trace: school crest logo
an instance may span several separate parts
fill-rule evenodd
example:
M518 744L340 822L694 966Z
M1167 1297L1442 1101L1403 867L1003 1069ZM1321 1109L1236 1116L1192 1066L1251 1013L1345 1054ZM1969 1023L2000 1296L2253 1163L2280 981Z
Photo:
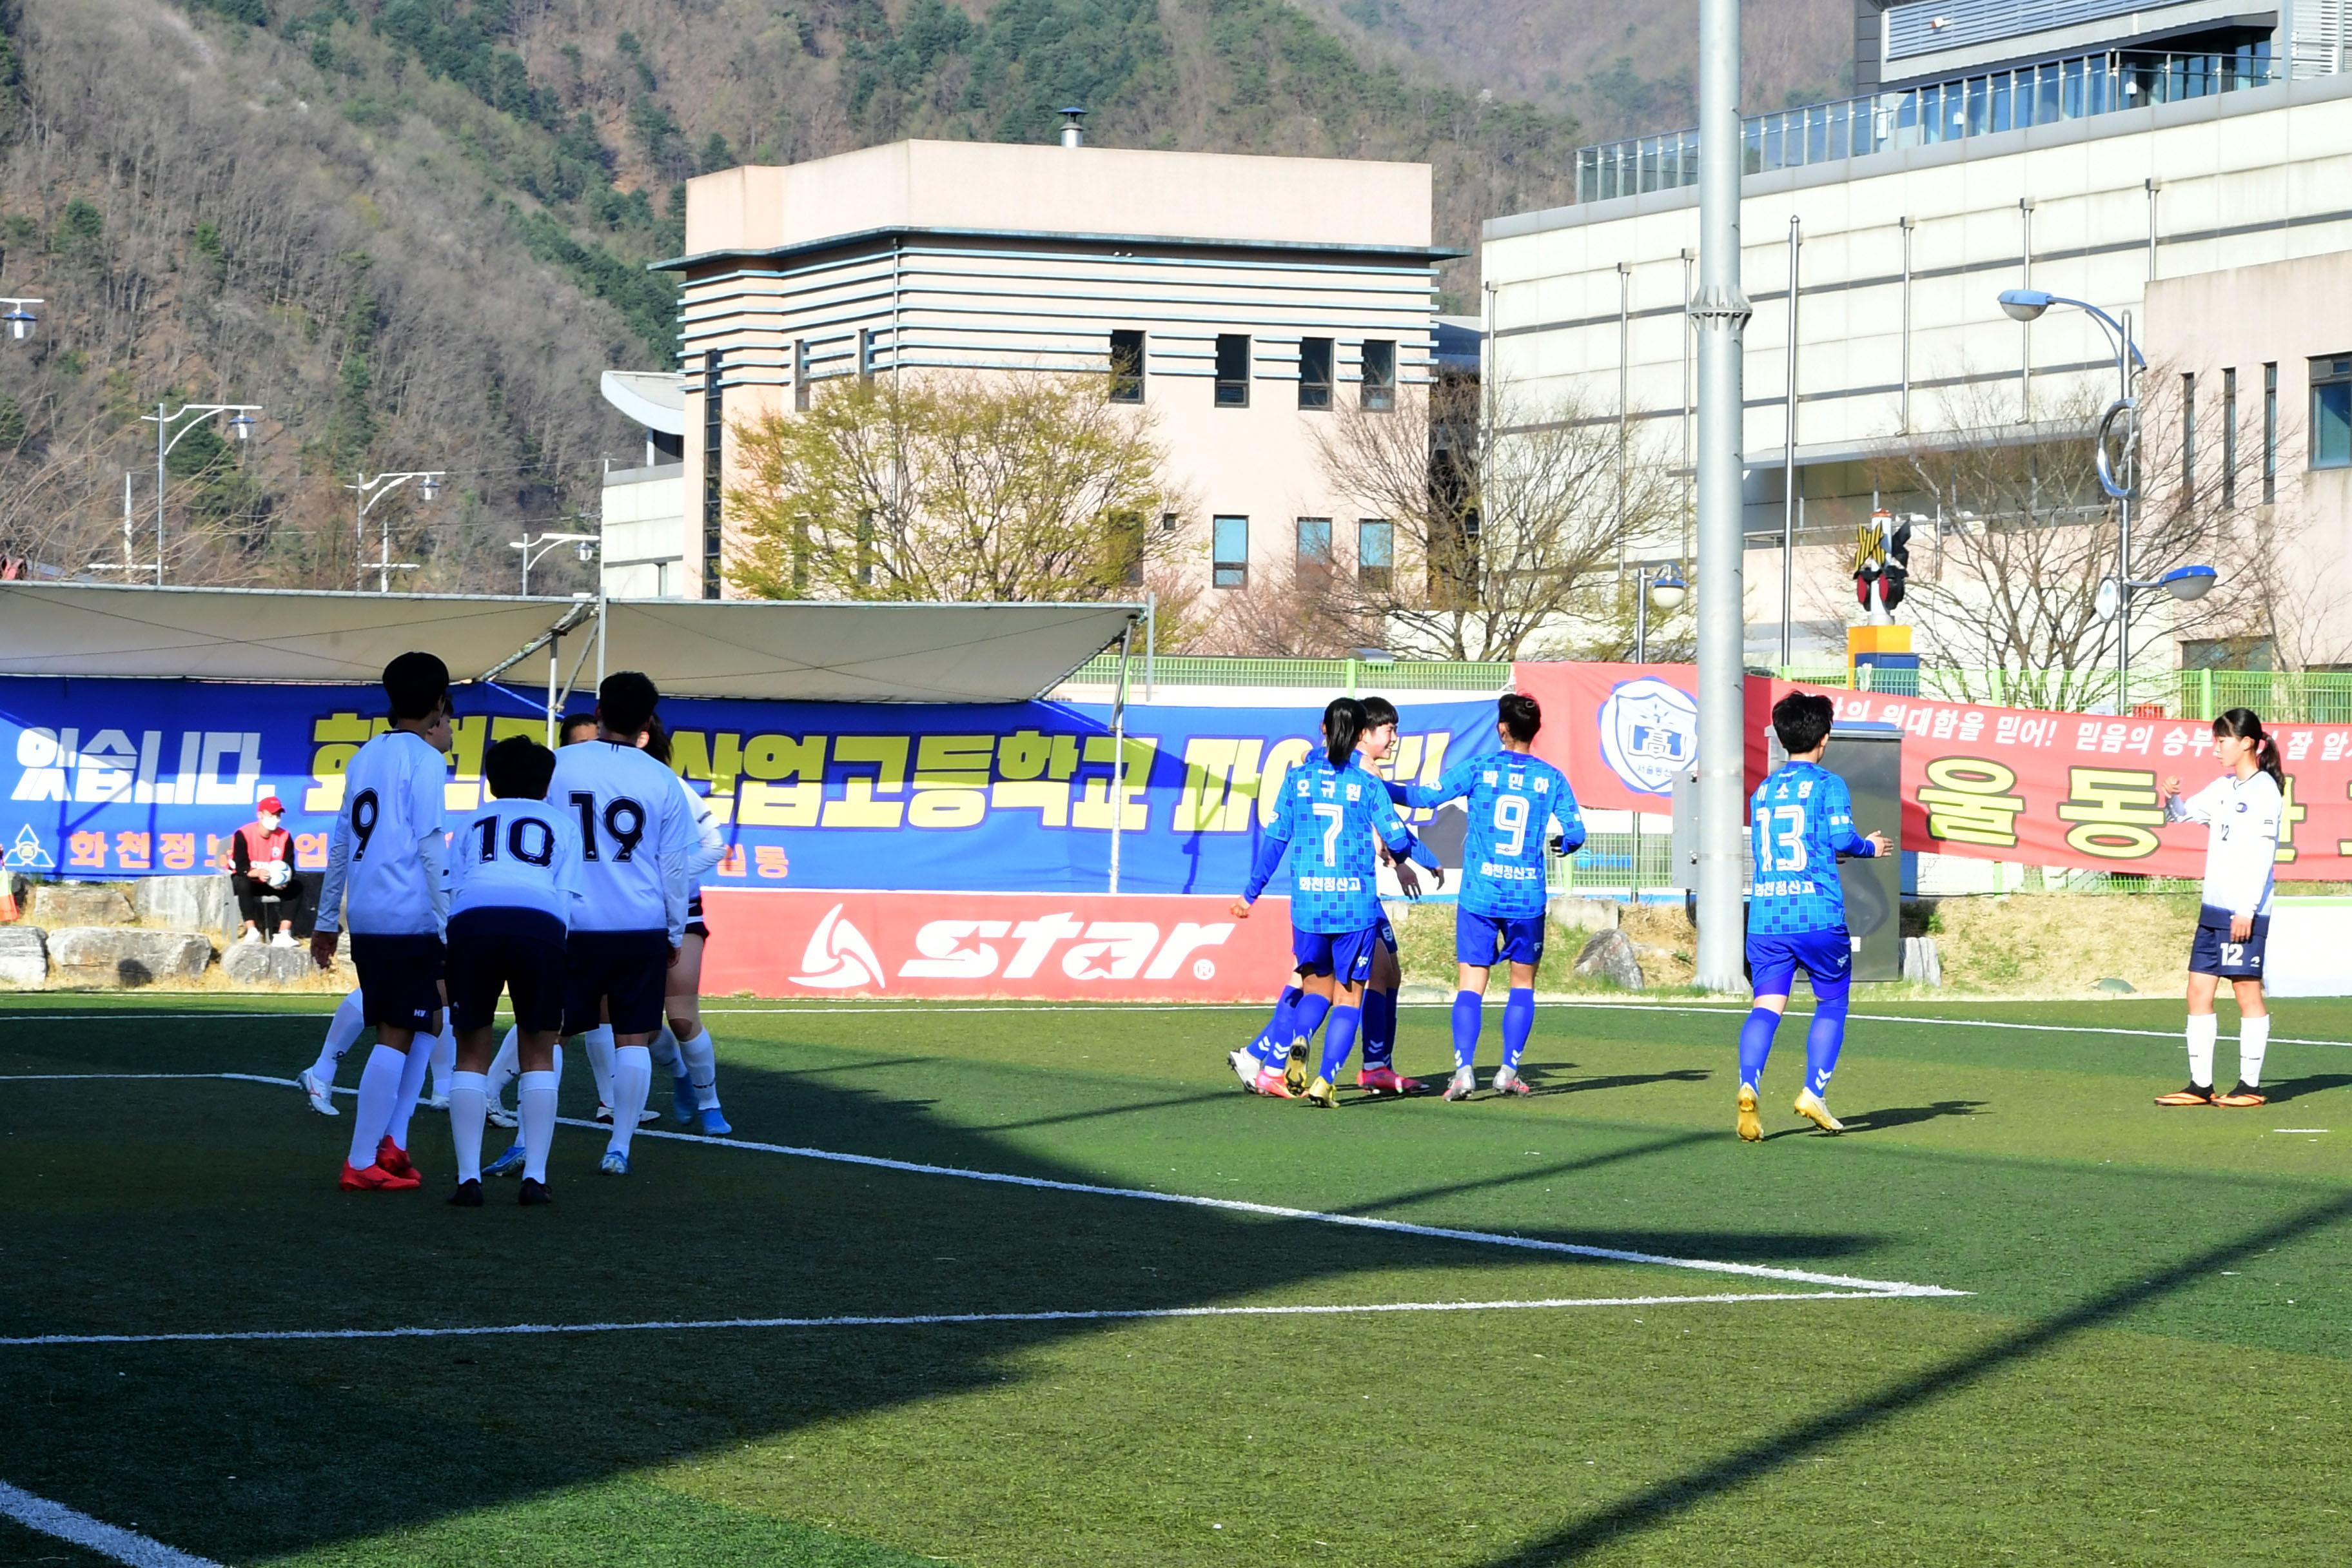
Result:
M1697 713L1694 698L1664 680L1645 677L1616 684L1599 711L1599 724L1603 761L1631 790L1655 795L1669 795L1673 777L1688 770L1696 757Z

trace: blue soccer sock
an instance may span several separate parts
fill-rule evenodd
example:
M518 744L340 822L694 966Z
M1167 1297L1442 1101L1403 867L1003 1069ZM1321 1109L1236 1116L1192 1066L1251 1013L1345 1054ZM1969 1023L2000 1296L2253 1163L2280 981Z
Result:
M1743 1024L1739 1037L1739 1081L1745 1087L1759 1088L1780 1018L1780 1012L1761 1007L1752 1009Z
M1845 996L1833 999L1817 999L1815 1012L1807 1036L1807 1087L1817 1098L1825 1097L1828 1082L1836 1067L1843 1045L1849 1004Z
M1391 1068L1397 1013L1397 998L1393 992L1368 991L1362 1000L1362 1064L1365 1069Z
M1291 1037L1292 1012L1303 994L1301 988L1293 984L1286 987L1275 1006L1269 1021L1254 1040L1249 1048L1261 1061L1269 1065L1280 1065L1286 1052Z
M1458 991L1453 1005L1452 1025L1456 1069L1470 1067L1475 1061L1483 1019L1483 997L1478 992Z
M1318 1075L1324 1079L1336 1084L1338 1076L1355 1046L1362 1016L1360 1007L1342 1005L1331 1008L1325 1031L1325 1045Z
M1285 1064L1291 1045L1311 1042L1318 1027L1322 1026L1332 1007L1331 997L1304 993L1291 1009L1289 1032L1280 1047L1268 1059L1270 1065L1279 1068Z
M1516 1071L1534 1026L1536 1011L1533 989L1514 987L1508 993L1502 1023L1504 1045L1503 1066Z

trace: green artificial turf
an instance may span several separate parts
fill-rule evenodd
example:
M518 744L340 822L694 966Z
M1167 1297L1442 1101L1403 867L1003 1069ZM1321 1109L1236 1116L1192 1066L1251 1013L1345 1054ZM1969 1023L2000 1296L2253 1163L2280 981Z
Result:
M1258 1022L1247 1010L712 1005L729 1113L740 1141L1946 1288L1969 1296L1509 1310L0 1348L0 1479L224 1563L1005 1564L2182 1563L2335 1562L2350 1538L2352 1046L2352 1004L2282 1002L2263 1110L2158 1111L2149 1098L2182 1079L2177 1003L1927 1004L1864 989L1831 1100L1853 1131L1822 1137L1787 1112L1803 1059L1802 1019L1785 1025L1768 1084L1765 1143L1729 1135L1737 1009L1559 1005L1540 1013L1524 1101L1346 1100L1336 1114L1242 1096L1221 1058ZM647 1138L625 1182L594 1173L600 1135L558 1134L552 1211L446 1208L447 1131L418 1117L422 1194L342 1195L331 1184L349 1122L315 1118L290 1088L222 1080L26 1081L31 1074L236 1071L291 1078L325 1022L233 1000L25 996L0 1003L0 1336L1629 1298L1817 1289L1804 1284ZM1447 1066L1445 1008L1405 1010L1398 1065L1433 1079ZM89 1559L0 1526L0 1562ZM586 1074L572 1068L565 1113L587 1110Z

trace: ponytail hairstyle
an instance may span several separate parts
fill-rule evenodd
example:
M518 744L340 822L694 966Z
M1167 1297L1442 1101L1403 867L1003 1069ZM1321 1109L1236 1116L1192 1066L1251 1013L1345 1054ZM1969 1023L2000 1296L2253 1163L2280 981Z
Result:
M1334 769L1341 769L1349 765L1360 737L1368 726L1364 705L1353 698L1340 698L1331 701L1323 712L1322 728L1328 761Z
M657 715L648 717L644 733L646 742L643 749L656 761L667 765L671 763L671 743L668 732Z
M2258 715L2249 709L2241 707L2227 710L2213 721L2212 731L2216 737L2226 735L2256 742L2256 763L2284 793L2285 785L2276 738L2265 731Z

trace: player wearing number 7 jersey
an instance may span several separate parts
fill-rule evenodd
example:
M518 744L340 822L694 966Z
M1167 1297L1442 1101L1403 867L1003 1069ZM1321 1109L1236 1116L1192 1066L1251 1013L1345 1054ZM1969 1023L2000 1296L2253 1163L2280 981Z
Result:
M655 711L659 694L647 676L631 671L610 675L599 688L599 737L559 752L548 795L550 805L571 812L582 837L581 890L567 946L566 1035L578 1035L599 1026L601 1011L608 1010L614 1045L612 1135L601 1169L622 1175L630 1169L631 1142L649 1091L652 1068L649 1045L661 1025L667 977L684 941L691 867L700 841L694 817L674 774L636 744Z
M1807 1039L1808 1072L1793 1109L1827 1132L1843 1131L1822 1098L1842 1048L1851 982L1852 951L1837 865L1839 854L1873 858L1889 852L1885 836L1855 834L1850 790L1843 779L1822 767L1835 711L1828 698L1794 692L1774 706L1771 721L1790 760L1759 785L1752 798L1750 827L1754 864L1746 947L1755 996L1740 1035L1737 1129L1740 1139L1755 1142L1762 1137L1759 1106L1760 1080L1797 968L1805 969L1817 1005Z

